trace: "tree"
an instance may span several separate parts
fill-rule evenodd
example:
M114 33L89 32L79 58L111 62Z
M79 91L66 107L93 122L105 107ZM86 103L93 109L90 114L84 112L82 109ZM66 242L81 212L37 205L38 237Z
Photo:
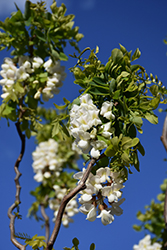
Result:
M158 121L154 111L160 103L166 103L164 97L166 90L156 76L148 75L143 67L133 62L140 57L139 48L132 54L123 46L113 49L107 63L103 64L98 57L98 47L94 50L87 48L80 52L77 43L82 37L77 27L73 28L73 15L64 16L66 9L64 5L57 7L55 1L51 7L52 14L46 10L43 2L36 4L26 1L25 11L23 15L17 6L17 12L13 13L10 19L0 23L2 31L1 38L1 49L12 49L11 54L12 58L5 58L1 73L2 79L3 92L1 96L4 100L1 106L1 116L15 122L18 134L21 140L22 146L20 154L15 164L16 176L16 200L7 212L10 220L11 239L14 245L20 249L25 249L24 245L18 242L17 238L25 239L25 245L30 245L35 249L42 247L51 250L58 233L61 220L66 227L77 210L75 196L81 191L81 196L79 200L81 204L80 211L86 214L88 220L93 221L97 218L101 218L103 225L112 224L115 215L122 215L122 210L119 206L125 200L121 198L123 185L126 181L133 165L139 172L139 164L138 153L144 155L144 149L137 135L137 131L142 134L142 118L156 125ZM20 218L19 209L20 198L19 167L25 148L25 136L29 138L35 135L39 145L33 155L34 160L33 167L36 174L34 179L41 184L32 193L36 199L28 213L38 219L37 210L41 207L46 229L46 238L35 236L30 238L25 235L16 235L14 226L15 218ZM54 105L57 110L48 110L38 106L57 94L65 77L64 68L60 65L60 60L67 60L64 50L67 41L78 51L71 55L76 61L76 65L70 69L75 78L75 83L81 87L79 96L71 103L64 98L65 106ZM44 209L49 206L55 210L56 223L54 230L49 240L49 224ZM75 174L73 179L71 173L65 171L67 167L76 172L78 168L75 162L79 154L84 158L87 169ZM73 243L76 250L78 246L78 240L74 238ZM76 188L76 179L80 180ZM94 249L93 243L90 249ZM13 212L16 207L17 212Z

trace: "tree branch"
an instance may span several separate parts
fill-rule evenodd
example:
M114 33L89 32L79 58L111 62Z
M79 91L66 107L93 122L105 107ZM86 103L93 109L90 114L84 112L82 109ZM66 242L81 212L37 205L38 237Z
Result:
M85 183L87 179L88 178L93 166L98 159L92 158L89 163L87 168L81 180L76 187L72 190L63 198L61 203L60 206L56 219L55 226L53 230L52 234L49 240L46 250L52 250L52 248L56 240L57 236L59 232L60 227L63 214L66 206L69 201L78 193L86 188L86 184ZM103 154L102 154L100 158L103 157Z
M45 210L45 204L43 204L48 200L48 196L46 196L45 199L44 203L43 203L40 204L41 208L41 213L44 219L45 223L45 231L46 245L48 243L50 234L50 227L49 218L46 213Z
M16 196L15 202L9 207L8 212L8 216L10 220L10 226L9 224L11 235L11 240L14 245L19 249L21 250L25 250L26 246L18 242L15 237L15 229L14 225L16 216L18 216L15 214L14 216L12 213L15 208L21 203L20 199L20 195L21 187L19 181L19 177L20 179L21 174L19 171L19 165L23 157L25 149L25 135L22 134L20 127L20 122L18 122L15 124L18 133L21 140L21 149L20 154L15 163L14 168L16 174L15 181L16 189L16 193L15 198Z
M163 128L162 135L160 138L167 152L167 114L166 116L164 122Z

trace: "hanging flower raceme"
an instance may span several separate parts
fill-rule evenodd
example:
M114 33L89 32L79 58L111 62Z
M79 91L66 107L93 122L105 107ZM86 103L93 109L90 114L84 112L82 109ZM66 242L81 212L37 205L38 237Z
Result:
M140 240L138 245L134 245L133 248L133 250L160 250L162 247L162 245L156 242L152 244L151 243L151 237L150 235L146 235L142 240Z
M63 85L62 81L64 81L66 76L65 70L64 66L60 66L60 61L56 61L54 62L50 57L45 63L41 57L35 57L31 58L27 56L21 56L18 61L18 67L16 66L11 58L5 58L3 64L1 65L2 69L0 73L3 79L0 80L0 85L2 85L2 89L3 93L0 98L6 99L10 94L12 99L12 93L16 94L18 98L23 96L27 93L25 92L30 90L30 84L33 89L35 88L36 92L34 96L35 99L39 99L42 94L43 101L47 101L51 98L53 98L54 94L59 94L59 88ZM17 82L21 83L24 88L23 90L18 91L18 88L14 87Z
M37 146L35 151L32 153L33 161L32 167L35 173L34 179L38 182L42 182L43 186L48 188L52 194L51 198L49 198L49 207L54 210L54 221L57 216L58 210L60 206L62 200L64 196L68 193L68 189L72 187L69 185L74 185L74 180L72 179L70 174L63 172L64 167L69 160L70 164L75 163L78 156L78 154L70 149L68 145L66 148L63 143L59 143L53 139L49 139L48 141L42 142ZM75 197L68 203L63 214L62 222L65 227L68 227L69 222L73 222L72 218L78 211L78 204ZM64 178L66 179L66 183L64 185ZM49 190L48 193L49 196Z
M121 189L124 187L122 183L124 182L122 178L123 172L117 173L112 172L110 168L106 167L104 168L99 168L96 172L96 176L90 173L89 177L86 182L86 189L80 192L82 194L78 201L83 205L79 208L80 212L81 212L87 215L87 220L93 221L97 218L101 218L103 225L107 225L112 223L114 219L114 215L120 216L123 212L123 211L119 206L124 202L124 198L120 199L122 195ZM74 175L74 178L80 181L85 171L83 168L82 172L79 172ZM98 217L97 215L98 212Z
M111 132L111 121L107 122L103 124L102 120L100 118L100 113L102 117L105 117L109 120L114 119L114 116L111 109L113 104L112 102L104 102L102 106L101 110L99 109L94 105L90 95L89 94L85 94L80 97L80 105L78 105L74 104L70 112L70 127L69 129L71 134L75 139L74 144L74 148L78 147L80 149L81 153L89 153L89 150L92 157L97 158L100 156L100 150L101 150L107 147L106 140L111 138L112 133ZM103 141L101 137L99 137L99 135L103 136L104 140ZM105 115L107 110L107 116Z
M33 162L34 161L32 165L33 169L36 174L34 177L34 178L37 182L41 182L45 180L43 179L47 179L54 175L58 177L60 174L61 169L62 171L62 166L65 161L65 159L61 158L58 154L58 148L59 146L57 142L53 139L49 139L49 140L45 142L41 142L36 148L36 149L32 154L33 158Z

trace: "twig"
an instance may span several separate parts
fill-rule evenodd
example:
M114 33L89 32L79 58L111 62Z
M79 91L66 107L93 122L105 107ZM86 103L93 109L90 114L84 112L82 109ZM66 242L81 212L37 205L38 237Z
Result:
M26 246L18 242L15 237L15 228L14 226L16 215L13 215L12 213L15 208L21 203L20 199L20 195L21 187L19 181L19 179L21 175L18 168L24 154L25 148L25 135L22 134L20 127L20 122L18 122L15 124L18 133L21 140L21 150L20 154L15 163L14 169L16 174L15 178L16 192L16 196L15 194L16 199L14 203L9 207L8 212L8 216L10 220L10 226L9 224L11 235L11 240L14 245L19 249L21 250L25 250L26 248Z
M44 203L43 203L40 204L41 208L41 213L44 219L45 223L45 231L46 245L48 243L50 234L50 227L49 218L46 213L45 210L45 205L43 204L48 200L48 196L46 196L45 199Z
M63 214L66 206L69 201L78 193L86 188L86 184L85 183L87 179L88 178L93 166L97 160L97 159L92 158L89 163L87 168L81 180L76 187L72 190L63 198L61 203L60 206L56 219L55 226L53 230L52 234L49 240L46 250L52 250L52 248L59 232L60 227ZM104 156L102 154L100 158Z
M167 152L167 114L166 116L164 122L163 128L162 135L160 138Z

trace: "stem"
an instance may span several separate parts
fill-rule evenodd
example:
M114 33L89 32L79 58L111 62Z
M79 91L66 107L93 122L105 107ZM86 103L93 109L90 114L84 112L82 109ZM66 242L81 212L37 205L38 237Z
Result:
M56 240L57 236L59 232L60 227L63 214L66 206L69 201L78 193L86 188L86 184L85 183L88 178L93 166L98 159L92 158L89 163L87 168L81 180L76 187L72 190L63 198L61 203L60 206L56 219L55 226L53 230L52 234L49 240L46 250L52 250L52 248ZM102 156L101 154L101 156L100 159Z
M50 227L49 218L46 213L45 210L45 205L43 204L48 200L48 196L46 196L45 199L44 203L43 203L40 204L41 208L41 213L44 219L45 223L45 231L46 245L48 243L50 234Z
M20 154L17 159L15 163L14 168L16 175L14 181L15 179L16 191L16 196L15 194L16 199L14 203L9 207L8 212L8 216L10 220L10 223L9 228L10 226L11 239L12 243L19 249L21 250L25 250L26 248L26 246L18 242L15 237L15 228L14 226L16 215L13 215L12 213L15 208L21 203L20 199L20 195L21 187L19 181L19 177L20 179L21 174L19 171L19 165L23 157L25 149L25 135L22 134L20 127L20 122L18 122L15 124L18 133L21 140L21 149Z

